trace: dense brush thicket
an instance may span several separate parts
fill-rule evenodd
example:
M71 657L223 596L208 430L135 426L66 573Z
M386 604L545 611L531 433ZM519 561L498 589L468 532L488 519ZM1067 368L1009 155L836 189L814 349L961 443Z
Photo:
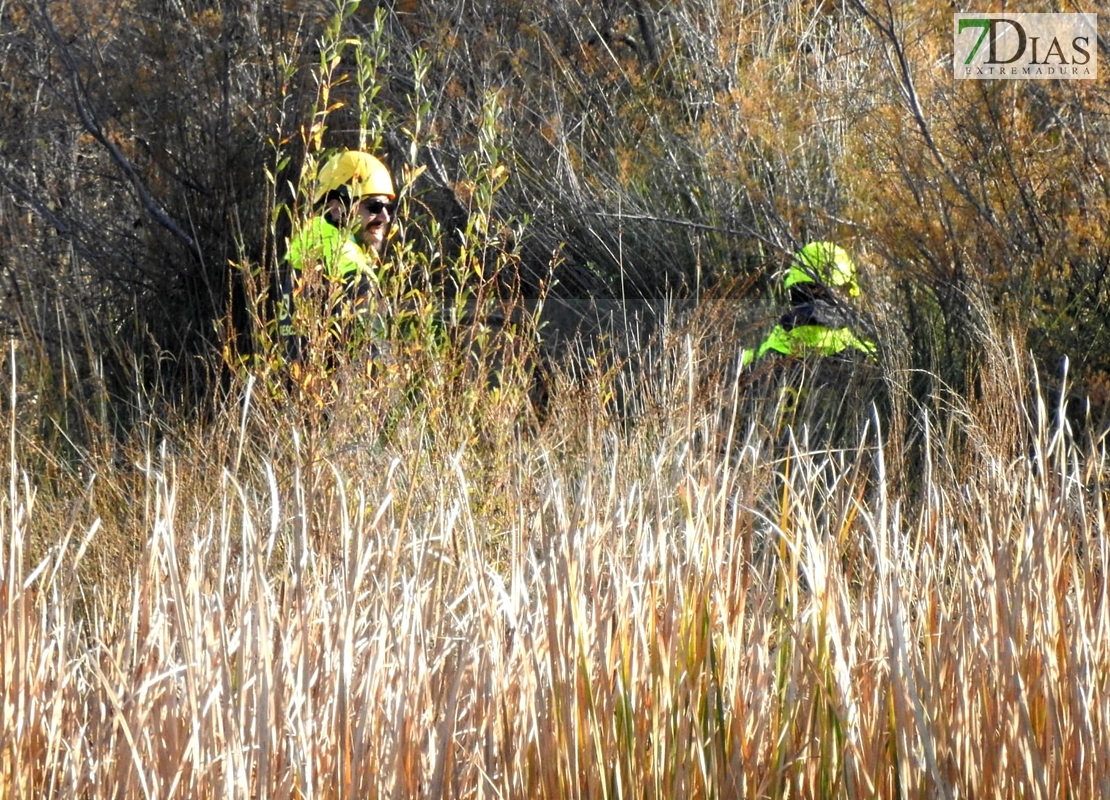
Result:
M49 359L52 391L76 392L82 404L101 403L105 424L134 417L137 390L196 404L220 376L212 354L256 348L291 221L299 213L299 177L323 149L366 144L384 155L406 186L409 258L426 274L470 273L478 237L483 280L496 268L509 290L560 298L726 297L748 310L773 294L775 272L795 246L813 237L842 241L864 265L865 296L901 366L922 370L913 391L921 400L983 391L975 377L988 340L999 333L1032 350L1046 375L1057 377L1063 357L1103 410L1110 364L1107 318L1108 269L1107 90L1105 81L954 81L950 61L952 10L946 3L670 2L356 2L222 3L138 0L109 4L72 0L16 0L0 5L0 215L7 329Z

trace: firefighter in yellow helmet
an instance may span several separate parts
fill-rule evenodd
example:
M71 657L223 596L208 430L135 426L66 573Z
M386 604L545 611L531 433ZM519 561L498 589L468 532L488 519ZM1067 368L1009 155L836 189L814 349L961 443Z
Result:
M315 213L296 233L290 242L287 257L291 272L285 285L279 315L279 333L289 343L294 358L299 358L301 346L293 320L294 298L305 284L309 271L319 271L320 282L328 295L332 313L363 313L376 283L375 268L381 257L389 230L394 220L396 195L389 170L379 159L365 152L347 149L331 157L319 170L313 193Z
M741 354L741 365L745 366L756 358L772 352L799 357L809 355L829 356L853 349L873 356L877 348L869 338L860 338L852 329L859 319L845 303L845 299L859 297L859 288L856 266L844 248L830 242L816 241L807 244L793 256L783 281L783 288L789 293L791 305L756 351L744 350Z

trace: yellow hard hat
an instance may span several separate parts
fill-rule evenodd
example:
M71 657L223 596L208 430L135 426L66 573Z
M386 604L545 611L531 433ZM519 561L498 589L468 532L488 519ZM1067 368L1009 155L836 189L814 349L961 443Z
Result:
M352 200L371 195L387 195L391 200L395 198L393 183L388 169L379 159L365 152L349 150L333 155L319 171L313 202L318 203L330 192L345 186L349 188Z
M818 281L830 287L842 288L849 296L855 297L860 293L855 264L844 249L830 242L810 242L795 255L784 277L783 288L788 289L795 284Z

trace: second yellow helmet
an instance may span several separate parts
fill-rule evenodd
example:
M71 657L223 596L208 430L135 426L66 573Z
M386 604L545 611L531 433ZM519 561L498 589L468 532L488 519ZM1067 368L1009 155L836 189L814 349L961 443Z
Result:
M807 243L793 258L783 280L783 288L787 289L796 284L817 280L828 286L842 289L851 297L859 296L859 288L856 266L846 251L838 245L829 242L820 241Z

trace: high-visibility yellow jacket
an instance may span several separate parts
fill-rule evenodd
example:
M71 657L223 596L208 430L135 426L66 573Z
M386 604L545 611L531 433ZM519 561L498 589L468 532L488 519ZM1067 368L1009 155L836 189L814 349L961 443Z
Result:
M794 309L783 316L755 352L746 348L741 354L741 366L745 366L758 357L762 357L769 352L775 352L790 356L804 357L808 355L831 356L853 348L873 357L877 349L875 343L869 339L858 337L848 325L821 324L821 319L842 321L843 315L830 310L826 303L814 302Z
M280 336L291 337L296 335L293 322L293 295L306 270L319 269L325 282L337 288L341 287L344 295L343 300L351 304L352 310L357 312L375 283L372 257L348 232L329 222L321 215L309 219L291 241L286 258L292 269L291 279L285 283L278 315Z
M757 357L765 355L768 351L775 351L783 354L799 356L808 355L831 356L853 347L867 354L874 354L876 350L875 342L857 337L848 327L830 328L819 325L806 325L788 330L778 323L759 347L756 353Z
M298 273L317 265L323 268L325 276L332 280L348 280L356 276L371 278L371 258L348 232L329 222L321 215L310 219L291 241L287 258L290 264Z

